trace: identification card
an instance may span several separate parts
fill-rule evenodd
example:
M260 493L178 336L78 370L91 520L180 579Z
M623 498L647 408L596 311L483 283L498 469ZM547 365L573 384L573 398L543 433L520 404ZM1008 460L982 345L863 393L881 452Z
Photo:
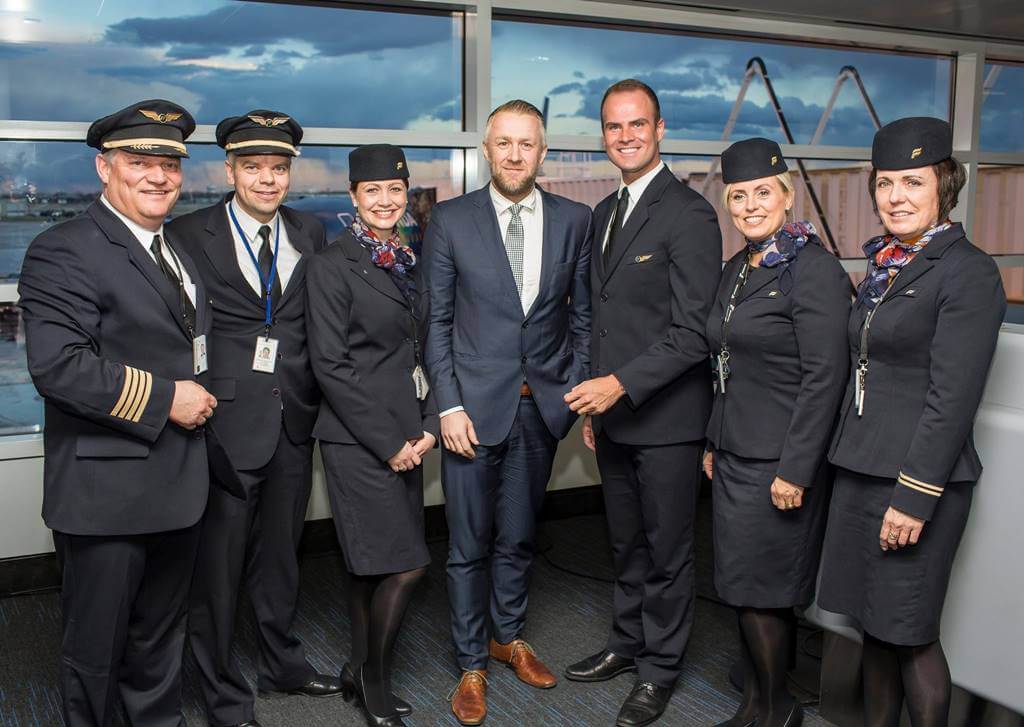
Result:
M278 340L273 338L265 337L257 337L255 348L252 368L254 371L266 373L274 373L277 357Z
M416 395L419 400L425 400L429 392L430 387L422 367L417 364L413 371L412 376L416 391Z
M206 334L197 336L193 340L193 362L194 374L198 375L208 370L208 357L206 345Z

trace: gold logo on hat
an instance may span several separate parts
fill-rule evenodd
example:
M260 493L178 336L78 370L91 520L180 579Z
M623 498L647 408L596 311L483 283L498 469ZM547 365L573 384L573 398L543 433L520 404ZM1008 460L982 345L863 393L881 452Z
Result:
M922 155L923 151L923 147L919 147L913 149L910 156L911 159L914 159Z
M152 120L162 123L170 123L182 117L183 113L173 112L160 113L151 110L139 109L140 113Z
M257 124L269 128L278 126L290 120L288 116L267 118L255 115L249 115L248 118Z
M778 158L777 156L773 155L771 158L771 164L772 166L776 165Z
M396 170L400 170L404 167L404 163L402 161L398 161L397 163L396 161Z

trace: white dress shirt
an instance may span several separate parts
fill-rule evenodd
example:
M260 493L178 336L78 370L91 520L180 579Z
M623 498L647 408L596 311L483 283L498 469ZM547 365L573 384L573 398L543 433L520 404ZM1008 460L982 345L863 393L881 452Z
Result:
M165 244L161 246L162 255L172 270L180 273L186 293L194 306L196 302L196 287L184 265L181 265L175 254L166 242L163 224L155 231L147 230L117 210L104 195L100 195L101 202L125 224L150 258L156 263L156 257L151 248L154 236L159 235Z
M524 316L529 310L539 293L543 246L543 202L539 192L535 186L530 194L520 202L520 216L524 230L523 270L522 289L520 296ZM510 208L514 203L499 193L492 184L489 188L491 200L496 213L503 244L506 240L508 226L512 216Z
M625 215L621 226L624 226L629 217L643 193L652 181L665 166L665 162L660 162L651 170L631 183L627 184L620 179L620 185L617 193L617 197L621 196L622 188L628 188L629 192L629 199ZM614 214L613 214L605 231L601 250L604 251L608 243L611 226L614 221Z
M262 295L263 290L259 271L253 262L237 229L231 219L228 207L232 207L236 219L247 237L253 253L258 260L262 240L258 234L260 228L265 224L270 227L271 232L270 243L272 252L275 246L274 233L278 228L279 210L268 223L260 222L243 211L240 205L233 205L230 201L225 204L225 213L228 217L228 223L232 233L237 261L245 280L258 295ZM281 290L285 290L292 274L301 256L299 252L290 242L283 219L280 225L280 239L276 263L278 280L280 280Z
M523 282L520 298L523 314L527 314L539 294L543 247L543 198L535 186L530 194L520 202L520 217L524 227ZM508 226L512 215L510 208L514 203L499 193L492 184L489 188L491 200L496 214L503 244L506 238ZM441 412L440 417L465 409L461 406L456 406Z

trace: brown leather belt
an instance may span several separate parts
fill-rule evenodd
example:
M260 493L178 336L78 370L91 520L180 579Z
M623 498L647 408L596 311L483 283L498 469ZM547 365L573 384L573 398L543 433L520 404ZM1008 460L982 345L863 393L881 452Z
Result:
M531 397L532 393L530 387L525 381L521 386L520 392L520 396Z

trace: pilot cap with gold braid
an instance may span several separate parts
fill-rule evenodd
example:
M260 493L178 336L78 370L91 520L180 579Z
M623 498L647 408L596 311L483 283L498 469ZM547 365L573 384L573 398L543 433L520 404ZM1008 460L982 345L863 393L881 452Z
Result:
M303 131L299 123L287 115L280 112L261 109L256 109L242 116L225 118L216 127L216 142L227 152L243 155L273 154L291 156L298 156L299 152L296 147L301 142Z
M196 124L190 113L180 106L167 100L154 99L137 103L93 122L89 128L86 141L89 146L104 151L119 149L132 153L158 156L189 157L184 141L194 131Z
M896 171L933 165L952 156L952 131L948 122L937 118L927 117L905 117L887 124L878 130L874 137L872 147L872 165L877 170Z

